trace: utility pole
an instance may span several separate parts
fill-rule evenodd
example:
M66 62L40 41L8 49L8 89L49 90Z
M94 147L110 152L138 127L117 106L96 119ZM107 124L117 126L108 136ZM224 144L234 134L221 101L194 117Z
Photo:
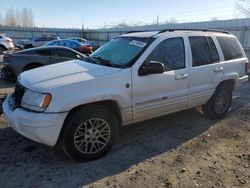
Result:
M82 30L84 30L84 17L82 15Z
M84 17L82 15L82 38L85 38L84 33Z
M159 15L157 15L157 21L156 22L158 28L159 22Z

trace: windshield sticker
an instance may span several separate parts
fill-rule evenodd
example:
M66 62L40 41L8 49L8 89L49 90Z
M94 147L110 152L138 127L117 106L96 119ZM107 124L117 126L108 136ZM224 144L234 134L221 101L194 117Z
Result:
M132 40L129 44L143 48L147 43L135 40Z

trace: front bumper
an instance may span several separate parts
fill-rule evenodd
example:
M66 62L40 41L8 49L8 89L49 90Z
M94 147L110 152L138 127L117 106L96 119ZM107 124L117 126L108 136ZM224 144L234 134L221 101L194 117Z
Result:
M6 46L7 50L14 50L14 46L13 43L7 43Z
M10 108L9 103L9 95L4 102L3 105L3 112L9 124L15 131L28 138L32 140L49 146L53 146L57 143L63 123L67 115L67 113L37 113L25 110L21 108L18 108L12 111Z

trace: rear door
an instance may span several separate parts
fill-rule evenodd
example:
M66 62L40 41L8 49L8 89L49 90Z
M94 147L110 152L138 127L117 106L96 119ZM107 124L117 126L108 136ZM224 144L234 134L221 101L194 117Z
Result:
M34 54L30 57L32 57L31 63L37 63L45 65L47 65L51 63L51 50L49 49L37 49L39 50L35 50L32 54Z
M191 57L192 67L192 71L190 77L190 92L189 107L191 107L203 104L207 102L214 92L217 86L224 78L224 64L220 60L219 54L217 49L218 47L214 42L213 38L209 36L189 36L189 42L192 56Z

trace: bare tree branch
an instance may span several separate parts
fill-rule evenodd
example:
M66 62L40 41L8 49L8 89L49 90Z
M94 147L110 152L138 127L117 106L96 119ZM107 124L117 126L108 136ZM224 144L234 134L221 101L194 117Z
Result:
M244 16L249 17L250 15L250 0L239 0L235 3L235 7L237 11L238 11L241 16Z

